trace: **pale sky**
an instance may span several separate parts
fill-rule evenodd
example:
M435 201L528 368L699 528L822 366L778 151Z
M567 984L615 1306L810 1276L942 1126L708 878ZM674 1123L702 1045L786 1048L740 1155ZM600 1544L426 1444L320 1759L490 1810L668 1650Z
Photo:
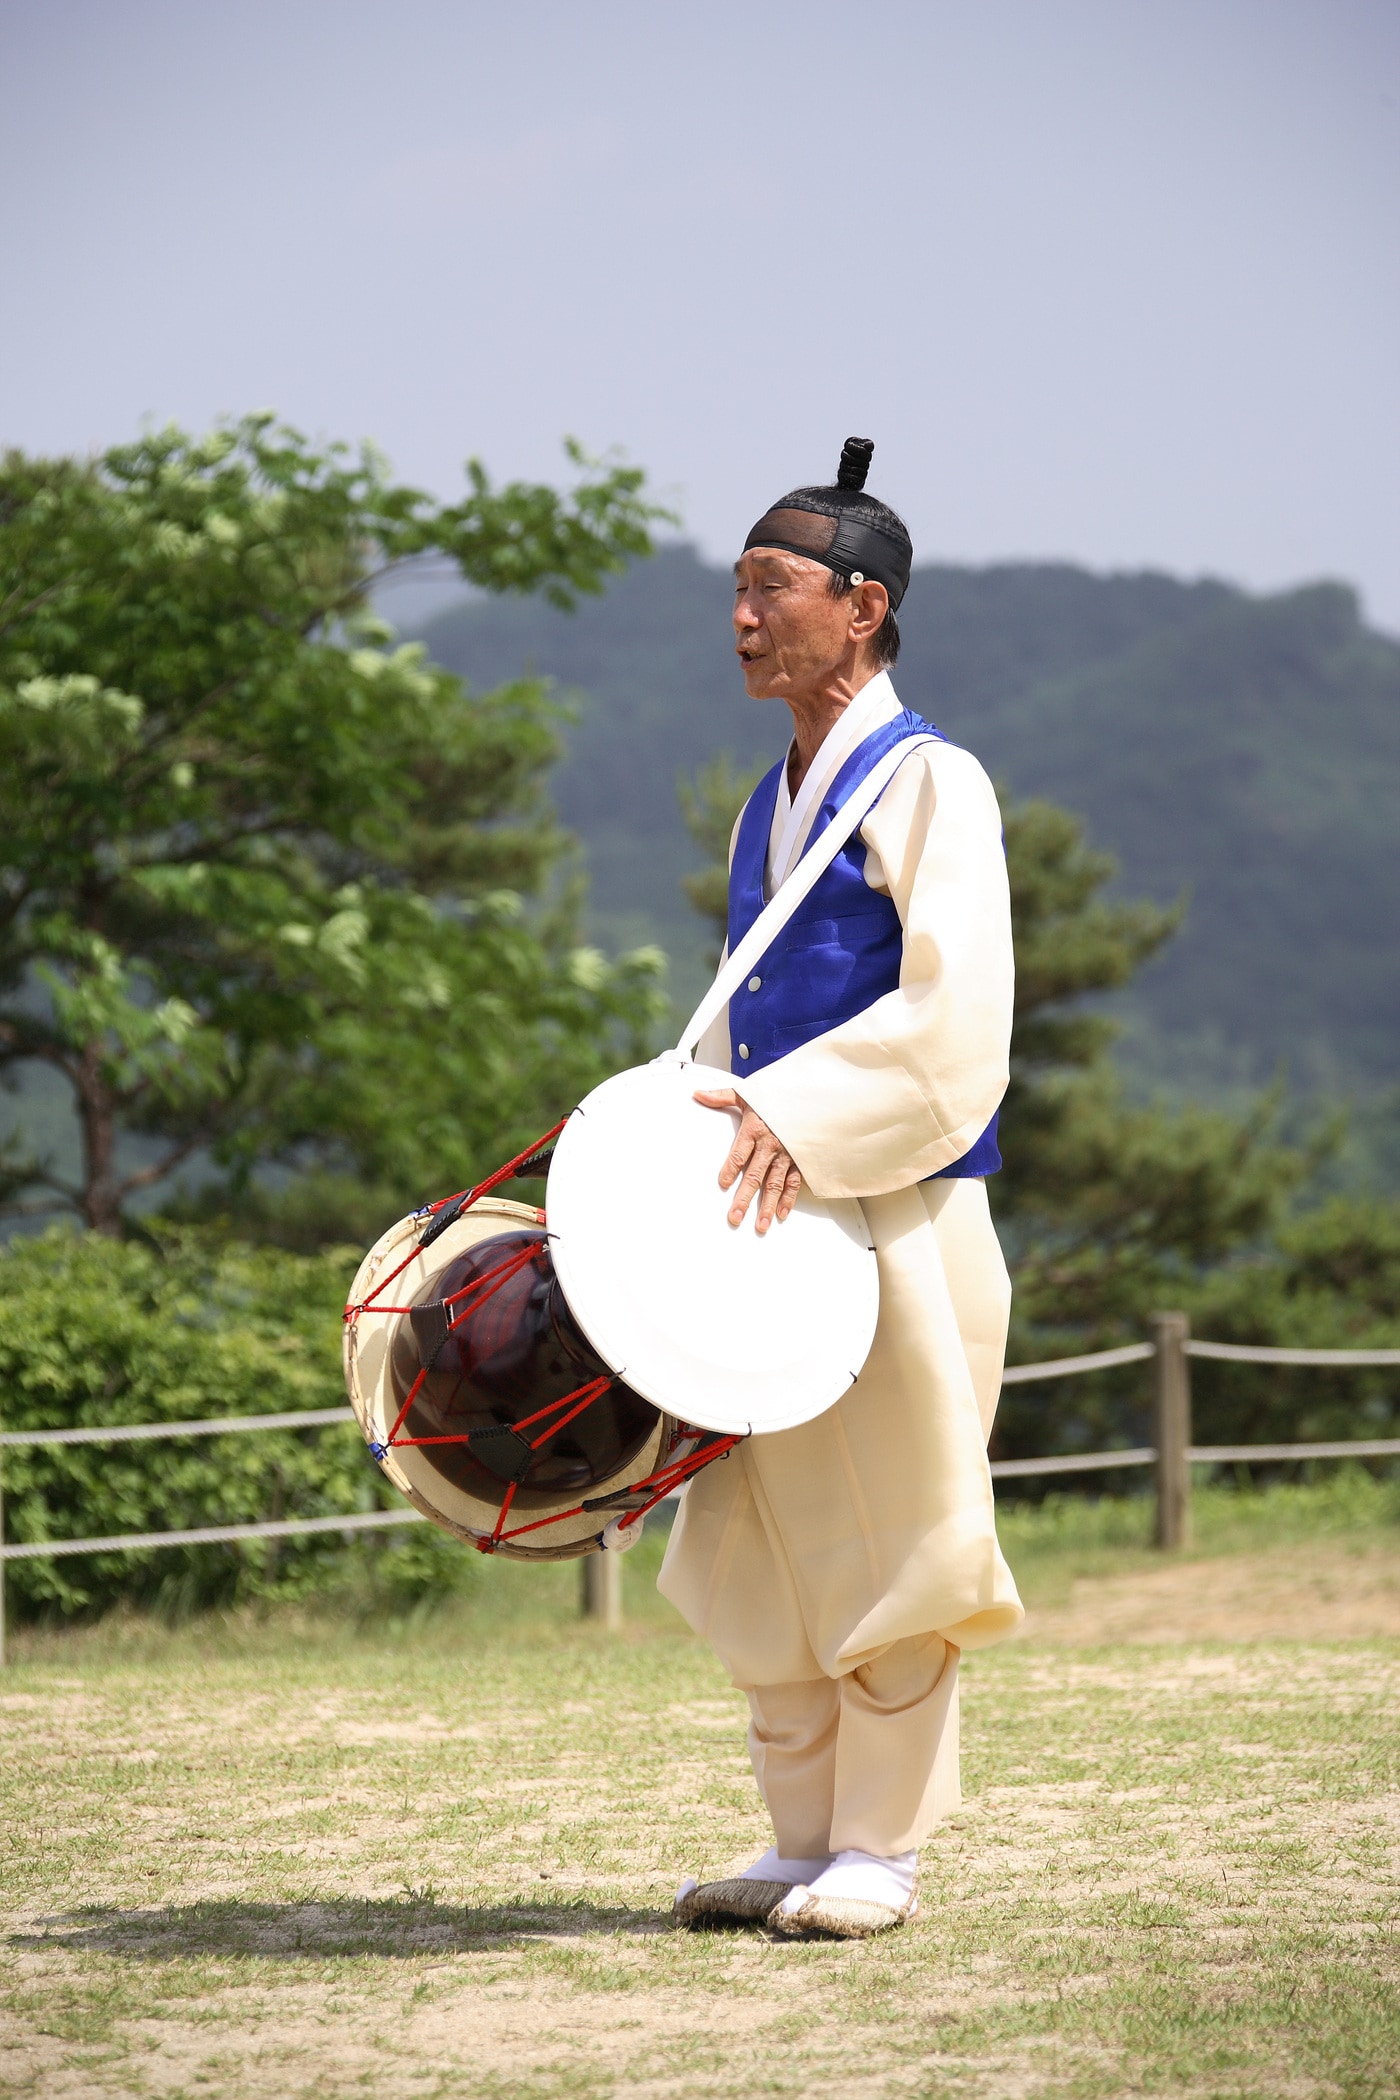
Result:
M1265 589L1324 574L1357 582L1373 619L1400 630L1400 0L887 0L884 5L756 0L748 7L413 0L6 0L0 11L0 440L32 449L85 449L128 438L146 418L202 426L220 414L268 405L316 434L375 438L404 476L447 494L473 451L499 475L559 476L564 432L643 462L708 556L730 558L752 518L793 482L830 479L845 434L877 440L871 487L906 513L923 560L1054 558L1222 575Z

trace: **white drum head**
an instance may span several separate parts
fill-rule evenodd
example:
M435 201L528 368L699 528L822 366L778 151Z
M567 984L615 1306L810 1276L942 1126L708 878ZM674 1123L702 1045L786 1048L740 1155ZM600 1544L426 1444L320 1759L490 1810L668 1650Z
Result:
M569 1307L595 1348L629 1386L669 1414L714 1432L757 1434L791 1427L817 1416L848 1388L866 1361L879 1312L876 1260L863 1212L855 1200L822 1201L804 1190L790 1218L758 1237L752 1209L738 1230L726 1222L731 1196L719 1188L718 1175L739 1118L698 1105L694 1092L734 1086L732 1074L668 1059L617 1074L586 1097L559 1137L549 1173L545 1213L556 1272Z

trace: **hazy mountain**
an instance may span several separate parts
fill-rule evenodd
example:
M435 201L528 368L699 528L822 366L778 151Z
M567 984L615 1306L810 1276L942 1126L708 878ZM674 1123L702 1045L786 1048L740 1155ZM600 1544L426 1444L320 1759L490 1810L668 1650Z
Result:
M895 678L903 699L977 754L1012 795L1045 795L1085 815L1091 838L1119 855L1126 892L1191 900L1185 929L1127 997L1129 1061L1167 1083L1213 1091L1266 1078L1283 1062L1300 1085L1373 1089L1400 1073L1400 645L1363 625L1354 593L1333 583L1262 598L1213 581L1186 583L1155 573L1098 576L1064 564L917 569L900 618L905 647ZM566 616L530 601L469 600L422 629L436 657L483 687L532 668L574 690L581 710L554 786L559 808L586 846L595 933L613 946L654 938L671 952L682 998L702 980L704 937L680 895L679 875L695 863L676 810L675 775L725 747L742 759L775 757L786 743L786 711L746 700L729 646L729 575L675 546L620 578L605 598Z

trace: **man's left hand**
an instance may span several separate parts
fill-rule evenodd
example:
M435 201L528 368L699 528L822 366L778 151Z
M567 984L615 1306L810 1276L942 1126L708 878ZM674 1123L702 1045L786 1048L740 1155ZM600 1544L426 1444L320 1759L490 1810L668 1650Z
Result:
M726 1190L738 1184L728 1215L730 1225L740 1226L756 1193L759 1197L755 1229L761 1237L775 1219L780 1223L790 1215L802 1186L802 1173L773 1131L732 1089L696 1093L694 1097L702 1106L719 1110L741 1109L742 1117L736 1136L719 1174L719 1186Z

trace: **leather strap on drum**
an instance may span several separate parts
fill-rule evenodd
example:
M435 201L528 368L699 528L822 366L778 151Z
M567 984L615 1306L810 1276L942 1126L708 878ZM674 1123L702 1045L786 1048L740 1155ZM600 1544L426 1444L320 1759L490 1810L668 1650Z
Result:
M698 1042L756 966L796 910L848 842L906 758L916 749L939 741L933 736L921 734L908 737L890 751L851 793L816 842L807 849L726 962L683 1031L674 1050L665 1055L692 1062Z

